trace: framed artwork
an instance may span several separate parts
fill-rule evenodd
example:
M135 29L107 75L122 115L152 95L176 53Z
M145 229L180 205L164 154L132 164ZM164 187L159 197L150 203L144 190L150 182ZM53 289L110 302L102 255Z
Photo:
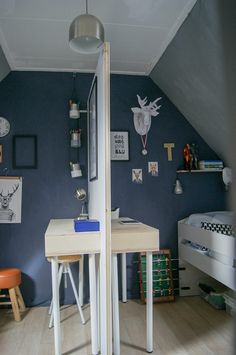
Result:
M158 176L158 162L156 161L154 162L148 162L148 173L152 176Z
M88 112L89 118L88 116L89 128L89 178L89 182L98 178L98 157L97 136L97 77L96 77L92 85L92 86L88 100Z
M142 171L142 169L132 169L132 182L138 184L142 184L143 180Z
M111 131L110 135L111 151L111 160L116 161L128 161L129 159L129 132L127 131Z
M35 135L14 135L13 138L13 168L16 169L36 169L37 167L37 136Z
M21 223L22 198L22 177L16 177L0 176L0 189L1 193L0 206L0 223Z

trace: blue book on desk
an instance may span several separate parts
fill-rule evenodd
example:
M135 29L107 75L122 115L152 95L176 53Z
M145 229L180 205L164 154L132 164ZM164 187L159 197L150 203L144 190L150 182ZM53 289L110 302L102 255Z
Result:
M89 219L83 220L76 220L75 218L74 223L74 228L75 232L85 232L94 231L98 231L100 230L100 226L99 221L91 219L90 221Z

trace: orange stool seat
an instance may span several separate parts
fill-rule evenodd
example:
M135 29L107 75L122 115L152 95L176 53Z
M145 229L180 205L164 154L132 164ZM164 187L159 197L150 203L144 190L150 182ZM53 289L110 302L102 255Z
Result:
M16 321L20 321L21 319L20 311L24 311L25 309L25 305L20 291L19 286L21 283L21 270L14 268L1 268L0 271L0 290L5 289L7 289L9 294L0 294L1 299L2 298L10 298L10 301L6 301L0 302L0 305L11 305L13 311L14 317Z
M0 269L0 289L6 289L13 288L21 284L21 272L19 269L11 268L2 268L4 269Z

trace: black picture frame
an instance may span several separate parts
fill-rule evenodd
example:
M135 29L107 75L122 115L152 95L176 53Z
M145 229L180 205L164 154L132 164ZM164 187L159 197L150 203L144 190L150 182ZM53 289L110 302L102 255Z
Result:
M89 132L88 136L89 158L89 181L97 180L98 176L98 157L97 136L97 77L95 77L91 89L88 100L88 126Z
M13 159L13 169L36 169L38 164L37 157L37 136L35 135L14 135L13 138L13 145L12 149Z
M111 156L111 160L114 161L129 161L130 159L129 150L129 131L117 130L112 130L110 133L110 142L111 148L110 146Z

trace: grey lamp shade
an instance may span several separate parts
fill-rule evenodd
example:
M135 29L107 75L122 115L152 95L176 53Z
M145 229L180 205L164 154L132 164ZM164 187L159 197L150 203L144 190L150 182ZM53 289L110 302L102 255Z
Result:
M95 53L99 51L99 47L103 44L104 40L104 29L103 25L98 18L92 15L88 14L82 14L74 19L70 26L69 33L69 44L71 48L75 51L85 54L90 54Z
M183 194L183 189L180 181L177 177L175 184L174 190L174 194L180 195L178 194Z

